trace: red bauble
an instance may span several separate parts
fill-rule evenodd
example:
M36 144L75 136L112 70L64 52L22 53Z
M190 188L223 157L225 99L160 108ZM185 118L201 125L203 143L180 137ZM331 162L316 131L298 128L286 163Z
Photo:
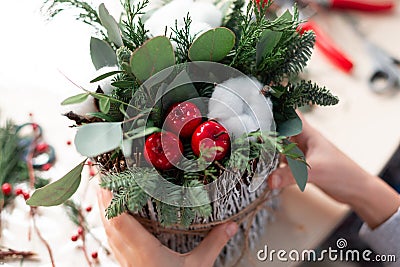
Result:
M11 194L12 192L12 185L9 183L4 183L2 186L2 191L3 195L7 196Z
M176 104L171 107L169 112L165 120L164 124L167 130L172 132L184 138L190 137L194 131L202 122L202 116L200 111L198 107L194 104L190 102L181 102L183 103Z
M174 134L170 132L159 132L151 135L146 139L144 150L144 157L149 164L153 165L156 169L165 170L171 169L174 165L178 163L182 156L183 146L181 142L178 137Z
M209 161L220 160L224 158L230 149L230 139L226 129L218 123L214 121L207 121L197 127L193 134L191 143L193 151L196 156L200 156L201 152L200 149L205 149L209 150L205 155L203 151L204 158ZM216 147L220 147L224 150L211 150Z

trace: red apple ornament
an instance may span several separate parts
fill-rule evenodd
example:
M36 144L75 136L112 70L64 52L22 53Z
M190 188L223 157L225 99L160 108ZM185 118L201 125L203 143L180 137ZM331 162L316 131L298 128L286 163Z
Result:
M170 131L184 138L190 137L197 127L201 124L202 120L202 116L200 111L198 107L194 104L190 102L182 102L172 106L166 118L164 123L166 130Z
M165 170L171 169L174 165L178 163L182 156L183 146L181 142L178 137L174 134L170 132L158 132L151 135L146 139L144 149L144 157L147 162L155 167L156 169Z
M218 123L214 121L207 121L198 126L194 132L192 138L191 146L193 151L196 156L202 155L207 161L220 160L224 158L230 149L230 139L226 129ZM214 150L212 149L217 147L223 148Z

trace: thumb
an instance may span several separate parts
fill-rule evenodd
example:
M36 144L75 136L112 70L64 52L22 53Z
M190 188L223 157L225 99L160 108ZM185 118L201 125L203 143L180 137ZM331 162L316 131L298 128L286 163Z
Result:
M276 169L271 175L268 180L268 184L271 189L281 189L296 183L292 173L289 166L287 164L286 166Z
M201 261L201 266L212 266L223 248L227 243L236 233L238 229L238 225L234 222L230 222L218 226L213 229L200 244L200 245L193 250L189 257L190 262L195 264L192 266L198 266Z

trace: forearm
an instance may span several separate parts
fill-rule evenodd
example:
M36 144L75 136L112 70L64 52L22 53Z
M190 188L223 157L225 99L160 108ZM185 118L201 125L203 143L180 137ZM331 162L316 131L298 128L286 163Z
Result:
M400 197L398 193L382 180L378 177L369 175L363 179L358 188L355 188L353 196L348 202L353 209L366 223L371 229L376 228L390 218L400 208Z

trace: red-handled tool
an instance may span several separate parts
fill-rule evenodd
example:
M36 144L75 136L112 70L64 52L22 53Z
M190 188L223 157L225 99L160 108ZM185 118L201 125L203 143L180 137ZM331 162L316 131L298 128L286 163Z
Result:
M367 0L321 0L317 2L319 3L323 6L329 8L339 9L356 10L366 12L382 12L389 11L393 9L395 5L394 1L388 0L381 1L377 0L373 1Z
M350 60L348 56L337 47L335 45L333 41L330 37L325 34L318 26L318 25L311 20L301 24L298 30L301 34L305 32L311 30L315 32L316 38L316 45L331 62L335 65L342 70L347 73L351 72L353 65L352 61Z

